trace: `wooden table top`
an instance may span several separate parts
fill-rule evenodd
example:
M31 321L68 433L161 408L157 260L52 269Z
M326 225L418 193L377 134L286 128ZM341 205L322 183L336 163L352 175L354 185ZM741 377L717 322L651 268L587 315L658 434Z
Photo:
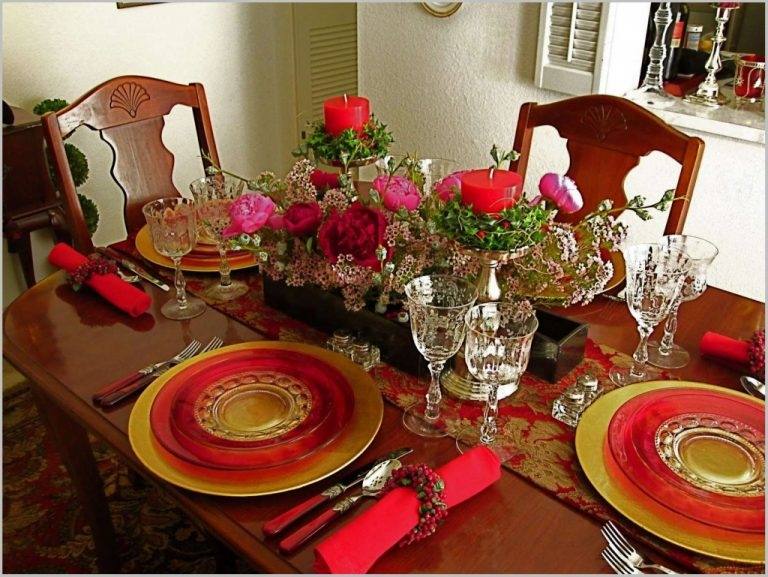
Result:
M171 295L144 283L154 299L150 314L138 319L129 319L87 290L75 295L58 272L22 295L5 310L3 355L78 422L108 442L138 470L143 470L130 448L126 432L132 402L107 413L95 407L90 400L93 392L129 371L174 354L193 337L204 342L214 336L221 336L227 344L262 339L258 333L210 308L202 316L182 323L163 318L158 309ZM599 554L604 545L597 522L562 503L506 469L498 483L453 511L436 537L412 547L392 549L372 568L372 572L476 572L583 573L608 572ZM261 523L330 485L332 480L281 495L252 498L220 498L193 493L159 482L192 517L255 565L271 572L311 572L314 540L290 558L279 554L273 541L265 541L260 529ZM764 324L764 304L711 288L702 297L681 307L676 341L691 352L691 364L675 373L682 378L738 388L738 374L698 356L698 341L706 329L745 339ZM384 422L375 441L355 463L361 464L400 446L413 446L413 459L439 466L457 456L453 439L424 440L411 434L401 426L399 409L385 402ZM638 341L636 326L624 304L599 298L591 306L565 310L566 315L589 324L590 338L631 354ZM353 515L334 526L348 522Z

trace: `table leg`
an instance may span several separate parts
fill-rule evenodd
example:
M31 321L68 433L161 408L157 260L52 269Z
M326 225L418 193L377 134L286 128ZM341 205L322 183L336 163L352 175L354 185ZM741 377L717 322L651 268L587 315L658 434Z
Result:
M89 440L85 429L73 420L59 407L33 386L32 390L36 405L47 430L55 444L74 485L87 521L90 525L95 544L98 570L103 573L116 573L120 571L120 564L114 527L112 523L106 498L104 493L103 482L100 476Z

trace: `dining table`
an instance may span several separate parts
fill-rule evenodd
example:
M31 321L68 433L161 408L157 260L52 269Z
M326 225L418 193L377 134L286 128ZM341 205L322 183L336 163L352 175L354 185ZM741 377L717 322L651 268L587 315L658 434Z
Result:
M279 552L276 540L265 537L261 524L323 490L347 471L399 447L414 448L406 462L424 462L435 468L458 456L454 438L420 438L401 426L401 408L386 402L381 427L370 446L349 467L324 481L285 493L256 497L220 497L184 490L153 476L133 453L127 432L133 400L106 411L93 403L92 395L106 384L135 369L172 356L193 338L206 343L211 337L221 337L227 345L265 339L265 335L209 305L203 315L185 322L166 319L159 311L164 302L175 297L145 282L140 285L153 298L149 312L136 318L126 316L88 290L74 292L61 271L42 280L11 303L4 312L2 355L28 379L39 411L72 480L94 538L100 572L119 572L115 532L89 439L90 434L106 442L127 465L171 497L199 526L259 571L279 573L313 572L314 548L322 536L311 541L289 556ZM499 481L453 510L435 535L412 546L391 548L370 570L374 573L606 573L611 571L601 557L605 542L600 532L600 521L568 505L516 473L504 468ZM738 390L740 373L699 355L698 344L704 332L711 331L746 339L764 325L764 304L711 286L700 298L682 307L675 340L692 354L686 367L673 371L674 377ZM629 354L639 342L636 324L625 304L600 295L588 305L556 310L559 314L588 325L589 339ZM675 560L649 549L648 557L680 571ZM354 519L353 514L334 522L326 535ZM235 273L241 278L259 273L252 270ZM362 505L361 509L374 505L372 499Z

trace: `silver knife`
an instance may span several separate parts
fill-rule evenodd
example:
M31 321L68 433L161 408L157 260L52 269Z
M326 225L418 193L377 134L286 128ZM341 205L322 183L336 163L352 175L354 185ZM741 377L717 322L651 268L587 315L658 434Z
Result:
M116 261L122 266L137 275L160 288L163 291L167 292L171 289L166 283L154 276L138 265L130 261L119 256L119 254L107 247L100 247L96 249L99 253L103 254Z

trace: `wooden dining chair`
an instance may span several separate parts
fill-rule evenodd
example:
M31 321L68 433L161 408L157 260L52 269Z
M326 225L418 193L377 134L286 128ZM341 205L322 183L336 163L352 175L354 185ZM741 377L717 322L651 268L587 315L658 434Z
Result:
M198 83L184 85L142 76L122 76L104 82L65 108L43 116L42 122L54 170L65 201L75 247L88 253L92 252L93 246L77 196L77 192L65 154L64 139L82 125L99 132L101 139L108 143L113 152L112 176L124 194L124 215L126 227L129 234L141 228L145 221L141 210L143 205L157 198L181 195L172 180L174 157L162 142L162 134L166 116L177 104L192 108L199 146L202 152L219 164L204 88ZM203 158L203 165L206 169L209 163Z
M623 185L627 174L639 163L640 159L653 151L661 151L682 165L674 195L682 199L673 203L668 215L664 234L681 234L694 188L705 143L699 138L685 135L642 107L624 98L607 95L587 95L543 105L528 102L521 107L515 137L514 149L520 153L518 160L510 163L510 168L524 177L529 159L534 128L545 125L554 127L562 138L566 139L570 165L566 174L575 181L584 198L583 209L573 214L558 215L558 221L576 222L595 209L602 199L611 199L618 208L628 201Z

